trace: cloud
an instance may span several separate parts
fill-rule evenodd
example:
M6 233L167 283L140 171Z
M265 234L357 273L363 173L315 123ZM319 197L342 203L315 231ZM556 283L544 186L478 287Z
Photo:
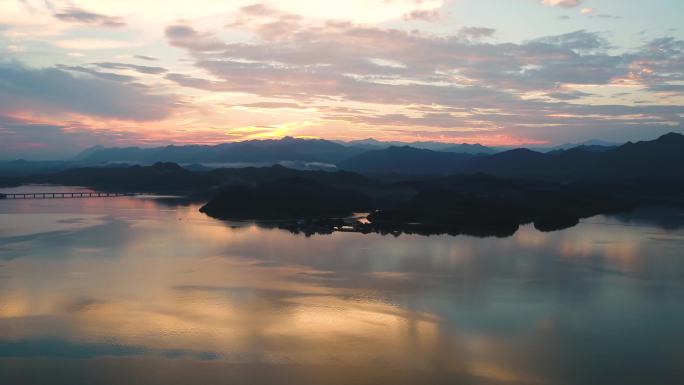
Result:
M242 7L240 10L244 15L258 16L262 17L263 16L275 15L280 14L280 12L262 3L257 3Z
M648 41L640 50L625 55L629 63L629 73L626 80L641 83L645 85L651 86L659 84L663 85L672 82L680 82L684 81L684 41L676 39L672 37L663 37Z
M279 1L275 0L264 0L254 8L256 13L261 9L276 10L302 16L306 18L323 20L328 19L351 20L362 23L376 23L391 20L401 19L412 14L417 18L412 20L427 20L434 21L436 11L444 5L445 0L347 0L342 2L328 1L294 0Z
M592 14L589 16L590 18L607 19L622 19L622 17L620 16L612 15L603 13L601 14Z
M222 92L239 91L239 88L234 88L230 85L223 82L193 77L188 75L175 73L170 73L165 76L165 78L185 87L194 88L209 91Z
M151 87L165 90L187 86L188 119L163 122L171 127L198 132L205 125L217 127L229 121L231 125L276 125L285 122L292 125L280 131L324 136L340 127L361 127L358 131L405 129L411 124L430 132L460 132L465 129L515 136L518 129L521 133L569 132L622 124L623 131L676 124L682 119L670 110L650 109L657 104L681 105L677 91L684 72L681 41L675 38L655 39L639 47L612 47L612 34L583 30L514 43L506 33L485 24L452 28L400 22L404 20L436 21L442 1L388 0L354 0L350 4L315 3L308 9L301 3L269 1L244 7L249 1L238 0L193 12L187 4L177 5L190 11L179 21L177 8L160 10L165 17L155 15L155 25L138 25L139 18L126 19L136 27L122 31L85 30L52 18L58 10L47 10L35 0L36 15L48 20L51 27L59 31L42 40L83 56L62 58L65 65L51 68L79 83L91 81L132 92L144 99L158 96ZM87 103L45 102L39 94L34 98L23 95L28 109L45 114L106 114ZM589 1L545 1L546 10L579 21L601 16L600 9L582 19L580 9L595 5ZM153 8L143 1L130 6L115 1L108 5L97 3L87 5L88 13L100 15L135 15L128 10ZM375 5L393 9L388 14L346 21L349 10L337 15L334 8L374 9ZM129 33L137 33L137 29L164 31L167 47L161 47L155 38L134 40ZM296 131L323 118L329 131ZM158 116L169 116L178 100L168 95L169 107ZM26 39L20 43L30 53L38 47ZM628 110L605 106L623 103L636 108ZM98 26L99 21L80 21L76 26ZM59 56L46 56L39 62L59 62ZM542 0L527 1L534 7L542 7ZM28 30L11 27L11 33L24 33ZM149 55L158 52L164 63ZM165 110L154 103L150 111ZM181 137L170 129L167 137ZM89 52L85 49L104 49L112 51ZM116 106L124 102L105 101ZM3 103L10 91L4 90ZM340 19L329 20L329 14Z
M575 7L581 5L583 2L583 0L542 0L541 3L545 5L552 6L556 6L560 7L569 8Z
M103 72L82 66L76 66L58 65L55 67L63 70L83 73L106 80L112 81L123 82L131 82L135 80L135 78L131 76L116 74L107 72Z
M75 38L73 39L63 39L55 41L54 45L61 48L73 50L94 50L109 49L109 50L129 47L134 44L128 41L110 39L90 38Z
M492 28L482 27L464 27L459 30L459 36L463 36L469 38L478 39L487 37L491 37L496 33L496 29Z
M674 94L684 95L684 84L655 84L648 88L650 91Z
M48 68L38 69L27 67L17 61L6 63L0 63L0 113L10 114L20 110L39 115L59 115L72 113L107 118L135 121L158 120L169 116L176 102L175 98L171 96L154 94L145 86L102 79L102 76L94 77L77 77L60 68ZM69 69L88 73L79 67L74 67Z
M344 91L353 88L391 89L391 83L433 85L435 90L459 93L474 84L490 87L522 90L555 88L560 83L605 84L615 77L624 75L629 71L620 65L622 58L604 53L610 46L600 35L582 31L535 40L521 44L486 44L470 40L474 38L491 36L495 31L491 28L467 27L454 36L439 36L330 21L321 24L311 25L298 20L274 21L269 17L267 21L252 20L234 25L254 33L260 40L249 43L225 43L210 34L199 32L187 25L167 27L167 36L170 44L188 50L196 59L195 64L212 75L217 80L205 81L195 77L192 82L203 87L253 93L264 96L285 95L297 98L350 96L357 93ZM187 84L190 79L173 75L172 80L181 80ZM397 63L401 65L380 65L376 63Z
M142 55L134 55L134 59L135 58L147 61L155 61L159 60L158 58L150 56Z
M540 38L533 40L532 43L542 43L561 47L564 49L575 51L587 51L604 50L611 47L607 40L600 35L596 33L587 32L586 30L580 30L574 32L558 35Z
M73 23L78 23L88 25L106 27L122 27L126 25L122 18L109 16L91 12L78 8L72 7L53 14L54 17L62 21Z
M165 35L172 46L180 47L188 49L192 51L210 51L219 50L225 48L225 45L217 39L208 34L203 34L191 27L186 25L173 25L165 28Z
M94 68L113 70L125 70L137 72L146 75L156 75L164 73L168 71L162 67L144 66L124 63L108 62L91 63L90 66L72 66L57 64L56 68L67 71L82 73L106 80L120 82L133 82L137 80L135 76L124 75L116 73L99 71L100 70Z
M513 137L519 132L538 138L543 132L564 133L571 139L571 134L618 127L630 132L671 129L681 124L684 107L675 105L665 109L650 105L622 106L606 97L585 91L582 87L611 87L628 82L641 84L645 87L676 81L682 73L684 42L671 38L653 41L636 50L622 50L618 55L603 34L583 30L516 43L486 43L476 38L491 36L496 31L482 27L467 27L452 36L383 28L338 21L313 22L258 6L228 26L252 33L254 38L245 42L224 42L215 35L184 25L167 29L167 38L172 45L186 50L193 59L195 67L208 75L172 73L165 77L183 86L215 92L232 92L252 94L262 97L288 99L303 106L315 106L325 120L384 130L411 126L431 132L435 130L496 132ZM367 105L371 111L338 112L319 107L333 101ZM581 104L591 98L591 104Z
M248 103L237 105L236 107L254 108L267 109L301 109L305 107L297 103L285 102L256 102L254 103Z
M105 62L101 62L99 63L94 63L95 66L106 69L125 70L132 70L144 74L161 74L167 72L165 68L153 66L146 66L130 64L125 63Z
M49 123L13 117L0 114L0 160L25 158L50 160L70 158L83 149L94 144L121 145L129 145L144 139L141 135L130 132L123 133L113 129L101 130L92 128L77 122L69 121L62 123Z
M418 20L428 22L434 22L440 19L440 13L438 9L426 10L421 9L419 10L413 10L403 15L403 20L408 21Z
M547 93L546 95L551 98L559 100L574 100L579 99L585 97L592 96L592 94L584 92L578 91L565 91L561 90Z

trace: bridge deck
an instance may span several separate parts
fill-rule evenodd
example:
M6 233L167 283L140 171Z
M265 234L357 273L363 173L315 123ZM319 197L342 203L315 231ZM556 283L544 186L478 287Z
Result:
M73 198L99 198L112 197L131 196L138 195L135 193L116 193L94 192L28 192L24 193L0 193L0 199L50 199Z

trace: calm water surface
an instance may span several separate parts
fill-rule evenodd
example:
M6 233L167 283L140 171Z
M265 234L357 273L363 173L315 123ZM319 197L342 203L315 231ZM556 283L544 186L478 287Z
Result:
M121 198L0 201L0 384L395 384L566 384L571 385L684 384L684 212L670 209L646 210L618 217L594 217L562 232L542 233L526 225L510 238L388 236L347 233L307 237L248 224L216 221L199 213L197 206L170 206L152 198ZM30 186L13 190L66 190L74 189Z

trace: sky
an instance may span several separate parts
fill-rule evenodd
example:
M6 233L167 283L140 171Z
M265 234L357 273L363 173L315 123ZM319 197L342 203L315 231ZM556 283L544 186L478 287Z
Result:
M264 0L0 0L0 159L23 158L48 159L69 157L92 145L117 146L149 146L192 143L205 144L289 136L343 140L371 138L396 141L434 141L532 147L581 142L592 138L616 142L651 139L668 132L684 132L684 31L680 27L684 6L682 0Z

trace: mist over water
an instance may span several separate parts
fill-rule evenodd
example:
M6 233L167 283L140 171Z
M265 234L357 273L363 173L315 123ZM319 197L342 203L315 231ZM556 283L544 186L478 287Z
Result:
M307 236L250 224L218 221L199 213L197 205L172 206L154 198L122 197L110 199L0 200L0 383L17 384L192 384L586 384L669 384L684 376L684 214L677 210L648 209L613 217L597 216L563 231L543 233L524 225L510 238L497 238L341 233Z

